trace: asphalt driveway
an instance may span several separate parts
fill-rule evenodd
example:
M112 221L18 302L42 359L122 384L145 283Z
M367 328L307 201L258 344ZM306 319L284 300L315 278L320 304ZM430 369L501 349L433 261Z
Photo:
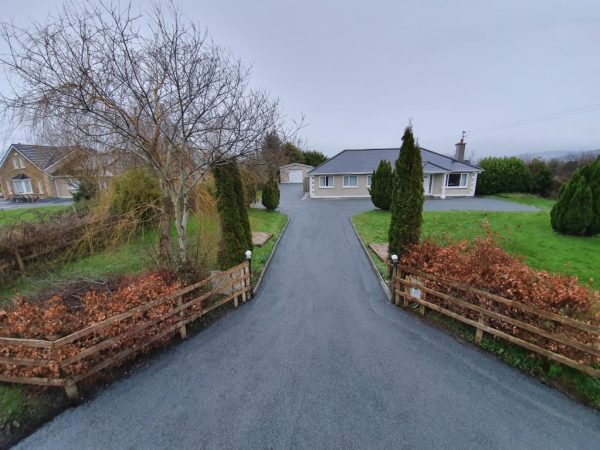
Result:
M111 386L92 402L67 411L20 444L18 448L310 448L449 448L496 448L593 449L600 443L600 416L469 345L465 345L388 303L351 227L348 217L368 206L363 200L302 201L299 186L282 186L282 209L291 219L256 298L211 327L159 357L146 368Z

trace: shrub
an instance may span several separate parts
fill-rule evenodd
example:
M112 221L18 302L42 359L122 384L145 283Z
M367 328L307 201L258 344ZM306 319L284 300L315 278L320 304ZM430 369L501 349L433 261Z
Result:
M495 243L494 239L489 236L485 238L479 238L470 244L463 242L441 247L431 240L412 246L409 252L402 257L401 263L449 281L459 282L506 298L556 314L597 325L600 321L600 313L594 317L593 306L600 302L600 293L578 284L577 278L534 270L517 258L509 255ZM443 282L420 279L424 285L430 289L456 297L460 292L460 299L550 332L556 335L590 345L597 341L596 335L550 321L536 313L512 307L506 304L494 301L485 296L456 289ZM485 322L493 327L513 336L520 337L543 348L589 365L598 364L600 359L566 345L546 339L498 318L487 317ZM471 309L432 295L428 297L428 301L475 321L479 319L479 313Z
M375 171L373 172L371 182L371 187L369 190L373 204L378 208L384 210L389 210L391 201L392 188L393 174L390 162L386 161L381 161Z
M93 180L88 178L84 178L79 181L79 185L77 191L73 195L73 201L77 203L84 201L90 201L96 196L98 189L97 183Z
M551 214L551 225L554 230L563 234L574 235L591 235L600 233L600 158L593 163L580 170L576 171L571 178L559 191L559 199L552 209Z
M275 179L271 178L265 185L262 191L262 203L265 208L269 210L274 210L278 207L280 199L280 193L278 185Z
M529 162L527 166L531 177L531 193L542 196L547 196L549 193L553 183L554 176L548 164L540 158L536 158Z
M245 202L245 197L239 168L235 162L229 162L216 166L213 171L215 176L217 200L217 208L219 213L221 229L221 239L219 251L219 266L224 270L242 262L245 257L245 251L252 248L252 239L249 220Z
M587 232L588 235L600 234L600 157L598 157L595 162L583 169L583 173L586 178L592 194L592 217Z
M530 268L520 258L510 255L498 246L494 238L489 233L487 237L475 239L472 243L462 242L441 246L430 240L411 246L410 251L401 258L401 263L448 280L464 283L510 299L516 300L554 313L573 316L590 313L593 298L599 296L586 287L579 285L577 277L547 273Z
M113 213L120 215L132 215L141 222L148 223L154 222L158 217L162 195L159 183L157 178L153 176L149 170L142 168L134 168L126 171L113 182L112 191L110 199L110 208Z
M7 337L33 339L57 339L104 320L171 294L180 287L173 274L153 272L145 275L125 277L109 288L89 290L83 294L77 290L77 295L70 298L61 294L54 294L46 301L29 301L20 297L15 300L15 307L10 310L0 310L0 336ZM85 372L100 361L127 348L133 348L158 332L171 326L181 319L177 314L163 321L159 326L150 326L145 330L118 341L108 349L87 357L76 363L65 366L60 374L58 367L38 368L4 365L0 365L0 374L11 376L38 376L54 378L61 376L70 376ZM64 359L77 353L82 349L90 347L102 340L122 334L126 329L134 329L150 322L176 307L176 300L162 304L114 324L62 348L58 357ZM39 358L42 349L19 347L6 347L4 356L31 358ZM174 334L168 334L150 347L158 346L171 340ZM136 355L131 355L126 359L130 359Z
M399 255L405 252L409 245L419 242L422 220L422 213L424 200L422 160L420 150L414 139L411 126L404 130L403 141L393 176L393 185L391 203L391 220L388 233L389 237L389 253Z
M480 161L479 165L484 171L478 177L476 192L479 195L491 195L501 193L530 193L532 184L531 175L527 167L523 161L515 157L488 157Z

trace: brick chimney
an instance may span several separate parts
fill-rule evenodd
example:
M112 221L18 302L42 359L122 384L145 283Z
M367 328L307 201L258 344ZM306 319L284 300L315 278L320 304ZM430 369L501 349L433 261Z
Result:
M455 154L454 159L458 160L459 161L464 161L465 157L465 150L466 144L464 141L464 135L465 133L463 131L463 135L459 143L455 144L456 149L455 150Z

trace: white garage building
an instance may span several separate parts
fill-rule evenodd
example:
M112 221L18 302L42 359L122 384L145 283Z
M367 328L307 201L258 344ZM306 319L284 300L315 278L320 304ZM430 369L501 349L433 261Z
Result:
M279 168L280 174L280 183L303 183L304 178L308 176L308 172L314 169L313 166L297 163L291 163L293 164L284 165Z

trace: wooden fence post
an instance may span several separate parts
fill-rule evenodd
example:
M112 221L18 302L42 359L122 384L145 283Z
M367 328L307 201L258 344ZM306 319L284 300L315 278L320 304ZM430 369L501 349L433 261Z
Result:
M67 380L64 387L68 399L74 401L74 400L78 400L80 397L79 390L78 392L77 384L68 380Z
M238 298L237 294L234 298L234 308L237 309L239 304ZM235 277L234 273L232 273L229 275L229 279L235 281ZM232 292L234 292L238 289L236 289L236 284L231 285Z
M419 306L419 311L421 316L424 316L425 314L425 305L422 303L420 303ZM420 300L425 300L426 298L426 294L425 292L421 290L421 296Z
M241 270L241 282L240 286L243 290L242 295L242 302L245 303L247 299L246 290L245 291L246 285L245 275L246 271L246 267L243 267Z
M187 336L187 331L186 326L185 324L180 327L178 331L181 339L184 340ZM177 298L177 307L181 306L183 304L182 297L180 294ZM184 311L181 311L179 315L184 318Z
M476 328L475 341L474 341L477 346L481 345L481 341L483 336L483 330L480 328ZM484 324L484 318L483 314L479 314L478 323Z
M26 270L23 258L22 258L18 249L15 249L14 256L15 254L16 261L18 266L21 273L25 273Z

